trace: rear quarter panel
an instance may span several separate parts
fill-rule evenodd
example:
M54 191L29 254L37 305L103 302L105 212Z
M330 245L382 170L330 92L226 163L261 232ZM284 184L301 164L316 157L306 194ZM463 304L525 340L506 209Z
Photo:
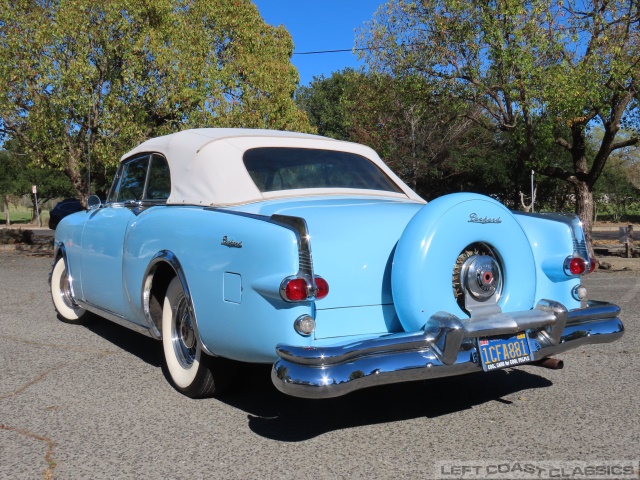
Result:
M137 322L142 322L142 291L146 269L155 254L163 250L171 251L178 259L184 272L193 301L200 337L208 349L214 354L238 360L254 362L271 362L275 357L275 345L281 342L300 345L311 344L311 339L297 334L293 327L294 319L303 314L312 314L312 302L297 304L286 303L279 296L279 285L284 278L298 273L298 251L296 236L286 228L253 218L195 207L164 206L150 208L140 214L126 235L124 257L124 277L129 311L127 316ZM225 235L229 241L242 242L242 249L221 245Z
M580 307L580 302L574 299L571 293L574 286L580 284L580 277L568 277L564 272L563 266L565 259L573 254L573 236L569 226L560 222L539 218L520 215L513 215L522 227L529 241L534 256L536 269L536 302L542 299L556 300L566 306L569 310Z

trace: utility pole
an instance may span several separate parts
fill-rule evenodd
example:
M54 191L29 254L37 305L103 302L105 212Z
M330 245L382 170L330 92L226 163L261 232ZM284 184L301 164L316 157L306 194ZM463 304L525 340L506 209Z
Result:
M533 212L535 211L534 207L535 199L534 180L534 171L532 168L531 173L531 195L532 199L531 206L531 212Z
M87 195L87 199L91 194L91 162L90 157L91 149L90 151L91 145L91 136L92 132L91 125L91 113L89 113L89 118L88 122L89 126L88 131L87 156L88 168L87 174L88 176L88 183L87 188L88 190Z
M34 196L35 202L36 213L38 222L38 227L42 226L40 217L39 213L39 209L37 195L37 186L33 184L32 188L32 192Z

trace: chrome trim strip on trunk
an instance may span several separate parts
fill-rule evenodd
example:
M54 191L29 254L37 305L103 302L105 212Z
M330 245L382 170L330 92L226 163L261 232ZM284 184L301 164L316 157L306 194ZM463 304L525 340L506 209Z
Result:
M468 332L456 329L453 315L440 315L439 319L443 320L440 332L434 328L437 319L432 322L425 331L393 334L338 346L304 348L279 345L276 350L280 358L273 365L271 377L274 384L282 393L305 398L326 398L338 396L363 388L387 384L457 375L482 371L480 363L476 337L482 336L482 332L474 332L472 337L467 337ZM621 310L616 305L599 302L591 302L584 308L565 313L566 322L559 336L555 339L554 325L526 330L530 341L532 362L582 345L613 342L623 336L624 326L617 316Z

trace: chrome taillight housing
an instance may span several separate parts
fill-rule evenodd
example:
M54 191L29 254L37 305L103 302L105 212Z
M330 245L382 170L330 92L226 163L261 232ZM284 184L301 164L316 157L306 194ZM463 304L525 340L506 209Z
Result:
M581 275L587 273L590 267L590 263L588 267L587 261L581 257L577 256L573 256L565 258L564 266L564 270L566 275L571 276Z

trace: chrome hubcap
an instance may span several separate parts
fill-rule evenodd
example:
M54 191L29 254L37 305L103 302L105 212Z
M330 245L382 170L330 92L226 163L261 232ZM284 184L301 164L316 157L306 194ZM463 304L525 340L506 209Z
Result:
M172 342L177 359L183 368L190 368L195 359L197 343L192 321L192 317L186 297L184 295L180 297L174 310L172 325Z
M453 293L460 308L470 314L467 302L482 304L496 303L501 296L504 279L499 257L493 247L483 242L477 242L467 246L459 255L454 266L452 279Z
M463 265L461 271L461 282L464 290L470 294L475 300L483 302L491 298L498 290L501 284L501 276L500 269L496 261L492 257L485 255L474 255L466 260Z
M62 300L67 307L72 309L76 309L78 308L73 299L73 296L71 292L71 287L67 271L65 269L60 278L59 289L59 295Z

